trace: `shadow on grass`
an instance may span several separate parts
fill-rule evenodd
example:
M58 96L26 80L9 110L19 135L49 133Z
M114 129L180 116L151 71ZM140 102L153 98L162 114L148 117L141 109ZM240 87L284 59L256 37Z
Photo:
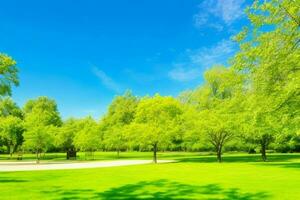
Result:
M15 183L28 182L28 180L16 179L8 178L4 177L0 177L0 186L1 184L10 183Z
M238 188L232 188L226 189L217 184L211 184L200 186L191 185L162 179L163 180L151 181L144 181L138 182L134 184L129 184L118 187L112 188L108 190L103 192L99 192L94 190L88 189L80 189L66 190L59 188L54 188L51 190L45 192L48 196L58 195L53 197L55 199L65 200L78 199L126 199L130 200L139 199L184 199L223 199L227 200L231 199L242 200L252 200L265 199L269 197L268 193L263 192L253 193L245 193L241 192Z
M258 154L250 154L248 155L227 155L223 156L223 162L262 162L261 156ZM269 154L271 155L267 155L267 162L284 162L289 161L293 159L300 159L300 154L279 154L281 155L275 154ZM188 156L190 157L185 157L177 159L179 162L200 162L204 163L217 162L217 160L216 156Z
M300 162L287 162L285 163L260 163L261 165L268 166L272 166L285 168L289 168L300 169Z

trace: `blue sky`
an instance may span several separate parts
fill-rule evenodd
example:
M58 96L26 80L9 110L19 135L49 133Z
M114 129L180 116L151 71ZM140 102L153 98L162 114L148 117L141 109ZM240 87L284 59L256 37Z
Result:
M27 100L41 96L48 96L56 100L63 119L71 116L80 117L88 115L98 118L105 113L107 107L115 95L121 94L128 88L138 96L158 94L176 96L183 90L193 88L202 83L203 72L214 64L226 64L227 58L233 55L238 47L229 39L248 23L242 10L250 3L243 0L136 0L76 0L26 0L1 1L0 14L0 52L5 52L17 60L20 71L20 86L13 90L13 99L22 107Z

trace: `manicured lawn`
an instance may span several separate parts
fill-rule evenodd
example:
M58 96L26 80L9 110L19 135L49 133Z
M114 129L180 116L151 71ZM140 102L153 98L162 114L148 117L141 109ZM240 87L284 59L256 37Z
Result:
M1 172L0 177L0 189L1 199L96 199L136 199L140 198L153 199L241 199L245 200L252 199L300 199L300 154L273 154L269 156L269 162L264 163L259 161L260 159L259 155L236 154L230 155L225 155L223 163L216 163L214 156L206 156L193 153L166 153L160 154L160 158L176 159L180 162L167 164L152 164L133 166L92 169L45 171L23 172ZM139 158L151 157L151 153L123 153L123 156Z

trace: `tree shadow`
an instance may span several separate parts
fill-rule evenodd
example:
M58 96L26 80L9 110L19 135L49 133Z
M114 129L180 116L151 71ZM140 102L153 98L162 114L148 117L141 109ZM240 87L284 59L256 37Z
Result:
M300 162L288 162L284 163L261 163L261 165L268 166L272 166L286 168L290 168L299 169L300 167Z
M75 189L71 190L65 190L58 188L45 192L49 195L55 194L58 195L54 199L66 200L73 199L115 199L124 200L147 199L158 199L162 200L173 199L221 199L228 200L232 199L241 200L252 200L265 199L269 197L269 196L266 192L248 193L241 192L239 188L223 188L218 184L211 184L199 186L195 185L185 184L178 182L161 179L162 180L150 181L143 181L132 184L129 184L118 187L112 188L103 192L101 192L89 189L83 189L79 190Z
M67 200L90 199L95 197L95 191L91 189L72 189L70 190L64 189L61 187L54 187L46 191L43 191L44 194L45 192L48 196L52 196L54 198L52 199Z
M9 183L15 183L28 182L28 180L16 179L9 178L5 177L0 177L0 184L4 183L2 184Z
M230 162L228 163L235 162L263 162L261 158L261 155L257 154L250 154L248 155L242 155L244 156L238 155L224 155L223 158L222 157L223 162ZM274 154L271 154L267 155L267 162L286 162L295 159L300 159L300 154L286 154L282 155ZM217 160L216 156L190 156L188 157L176 159L177 160L180 162L195 162L206 163L217 162Z

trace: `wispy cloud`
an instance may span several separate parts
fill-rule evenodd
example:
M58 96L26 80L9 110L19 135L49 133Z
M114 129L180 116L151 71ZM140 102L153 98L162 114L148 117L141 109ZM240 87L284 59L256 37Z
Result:
M194 68L190 68L184 64L176 64L174 68L173 69L169 71L168 75L171 79L184 82L193 80L198 78L202 75L201 70L201 69Z
M210 67L214 65L223 64L227 64L227 60L232 56L236 49L235 43L229 40L223 40L218 43L214 45L209 48L206 47L194 50L186 50L185 54L186 60L185 62L175 63L172 69L168 72L168 76L172 79L178 81L189 81L194 80L201 77L203 73L203 71Z
M197 14L194 15L194 22L196 27L207 27L216 29L220 31L224 29L224 26L229 26L234 22L240 19L243 15L244 6L245 0L204 0L199 6L199 10Z
M133 69L126 68L125 70L124 68L124 72L128 78L129 77L132 81L133 80L139 83L143 83L156 81L162 77L157 72L153 71L149 73L142 72L133 70Z
M121 86L117 83L109 76L103 71L98 68L94 66L92 69L92 72L98 77L101 82L106 88L115 92L118 92L118 94L121 90Z
M236 48L235 43L230 40L223 40L221 41L215 45L210 47L211 48L205 48L207 47L202 48L192 51L189 52L189 56L191 61L191 63L199 65L206 68L210 67L213 65L220 64L224 64L226 63L228 58L235 52Z

